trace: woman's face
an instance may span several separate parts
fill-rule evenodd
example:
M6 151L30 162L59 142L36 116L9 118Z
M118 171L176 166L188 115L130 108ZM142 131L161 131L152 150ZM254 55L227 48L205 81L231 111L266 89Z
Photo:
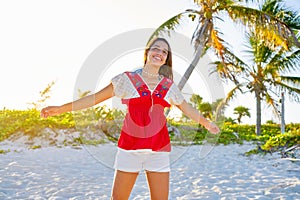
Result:
M147 60L147 64L152 64L157 66L161 66L165 64L168 56L168 44L163 41L157 40L159 41L154 42L154 43L150 48L148 52Z

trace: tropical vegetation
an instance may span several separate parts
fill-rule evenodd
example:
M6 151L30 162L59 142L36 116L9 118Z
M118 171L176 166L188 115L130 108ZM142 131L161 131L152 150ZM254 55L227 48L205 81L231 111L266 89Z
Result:
M10 110L6 109L0 110L0 141L9 140L13 142L21 137L26 137L24 145L31 149L41 148L45 144L48 146L69 146L92 145L96 145L109 142L116 142L120 129L124 115L121 110L109 109L104 106L88 110L65 113L57 116L51 117L45 119L40 117L40 113L37 109L23 110ZM173 145L183 145L202 144L205 142L227 145L233 143L242 144L246 142L258 142L262 145L260 149L253 149L252 153L265 152L283 152L287 149L300 144L300 124L287 124L285 134L280 134L280 126L277 124L266 124L262 126L262 135L255 135L255 125L243 125L227 123L223 123L221 134L215 135L208 133L206 129L193 122L176 121L170 118L167 125L174 128L169 130ZM0 149L0 153L7 153L10 149ZM63 135L61 143L56 141ZM53 137L49 137L51 133L54 134ZM48 142L39 143L44 140Z

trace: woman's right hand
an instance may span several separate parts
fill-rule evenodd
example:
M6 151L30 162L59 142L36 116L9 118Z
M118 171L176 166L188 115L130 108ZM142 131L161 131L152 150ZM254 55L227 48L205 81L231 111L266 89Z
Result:
M46 117L57 115L62 113L61 108L61 106L49 106L47 107L42 109L41 112L40 116L44 118L48 118Z

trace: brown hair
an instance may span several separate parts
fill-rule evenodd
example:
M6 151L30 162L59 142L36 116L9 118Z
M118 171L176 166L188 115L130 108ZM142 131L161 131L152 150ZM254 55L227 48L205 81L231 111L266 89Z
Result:
M147 43L147 44L146 48L144 52L144 64L146 64L147 60L148 53L150 49L154 44L154 43L158 41L162 41L166 43L168 47L168 53L166 61L166 63L160 67L159 74L171 79L173 79L172 64L172 54L170 46L167 40L163 38L155 38L151 40Z
M173 75L172 68L170 66L166 65L162 65L161 67L160 65L159 72L158 70L159 75L163 75L163 76L168 78L172 80L173 80Z

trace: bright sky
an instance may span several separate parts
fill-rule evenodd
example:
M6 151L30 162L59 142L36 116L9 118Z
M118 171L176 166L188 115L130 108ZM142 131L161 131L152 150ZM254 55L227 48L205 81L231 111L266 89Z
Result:
M97 0L54 0L50 1L40 0L13 0L9 1L0 1L0 23L1 27L0 42L0 62L1 70L0 87L1 93L0 108L19 109L28 109L28 103L37 101L39 97L39 91L43 90L50 82L56 81L48 105L59 105L71 101L73 97L74 87L77 76L85 60L99 45L117 35L131 30L146 28L156 28L163 22L178 13L193 7L193 1L187 0L154 0L150 1L136 0L113 0L109 1ZM287 102L286 113L286 122L300 122L299 104ZM252 119L245 119L245 123L255 123L255 100L247 98L240 98L234 102L235 106L241 105L252 108ZM289 4L300 8L300 0L292 0ZM229 42L236 45L238 40L234 37L230 37ZM270 110L268 115L262 120L272 119ZM133 61L134 65L141 61ZM199 94L204 97L208 94ZM234 112L229 109L228 113Z

